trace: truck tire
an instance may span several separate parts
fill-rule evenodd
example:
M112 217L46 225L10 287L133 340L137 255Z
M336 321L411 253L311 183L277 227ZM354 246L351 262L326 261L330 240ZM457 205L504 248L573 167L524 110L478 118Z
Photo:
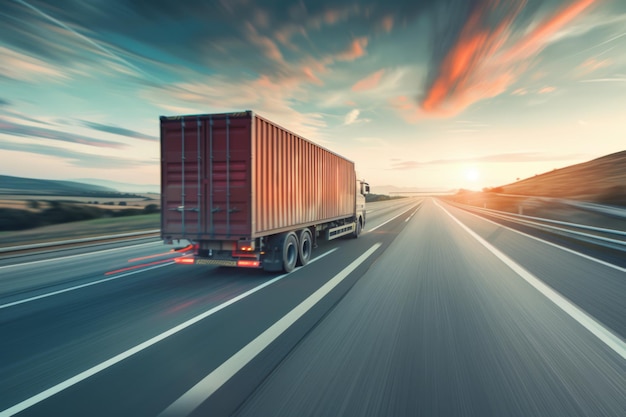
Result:
M282 240L282 252L283 270L288 273L292 271L296 266L298 259L298 240L296 235L293 231L285 234Z
M307 264L311 258L313 245L312 237L311 233L308 229L304 229L299 233L298 252L298 265L303 266Z
M359 217L356 222L356 226L354 231L352 235L353 238L358 238L361 233L362 227L362 221L360 217Z

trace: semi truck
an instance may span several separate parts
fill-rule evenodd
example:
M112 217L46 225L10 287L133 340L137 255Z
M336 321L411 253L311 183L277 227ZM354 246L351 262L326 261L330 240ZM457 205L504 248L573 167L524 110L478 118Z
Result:
M307 265L319 238L331 240L344 236L358 237L366 223L365 196L369 191L369 185L357 177L354 163L248 110L244 112L160 117L161 173L161 236L165 243L189 242L190 255L177 258L177 263L255 268L289 272L299 265Z

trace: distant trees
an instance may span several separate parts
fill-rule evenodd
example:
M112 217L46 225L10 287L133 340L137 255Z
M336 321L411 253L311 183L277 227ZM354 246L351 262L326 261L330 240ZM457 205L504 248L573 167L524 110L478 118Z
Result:
M145 206L143 210L144 214L152 214L159 213L160 211L159 206L156 204L149 204Z
M26 210L9 208L0 208L0 231L11 231L22 230L55 224L109 217L134 216L134 215L155 214L160 212L158 204L148 204L145 208L141 209L126 208L117 210L111 209L105 209L91 205L69 203L57 201L47 201L45 207L41 203L33 204L29 203L28 207L32 209L38 209L39 211ZM114 202L104 203L113 206Z
M394 196L375 194L368 194L364 197L366 198L366 202L384 201L401 198L406 198L403 196Z

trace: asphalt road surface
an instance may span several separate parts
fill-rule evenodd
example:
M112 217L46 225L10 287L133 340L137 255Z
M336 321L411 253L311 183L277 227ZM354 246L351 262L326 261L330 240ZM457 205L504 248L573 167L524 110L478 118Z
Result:
M626 269L529 237L428 197L369 204L366 231L358 240L344 239L319 244L313 262L286 275L272 275L259 271L172 264L170 248L156 241L33 255L0 261L0 416L178 416L451 416L626 416Z

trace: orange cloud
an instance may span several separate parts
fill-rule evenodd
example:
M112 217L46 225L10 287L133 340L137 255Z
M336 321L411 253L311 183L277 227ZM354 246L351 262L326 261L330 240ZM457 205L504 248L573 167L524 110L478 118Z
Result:
M593 4L597 0L577 0L537 26L535 29L513 47L509 52L509 56L513 59L518 59L521 57L529 57L534 55L542 49L551 36L552 36Z
M353 40L349 48L345 51L337 55L337 59L343 61L352 61L366 54L365 49L368 43L367 37L360 37Z
M302 69L307 79L313 83L319 85L323 85L323 82L314 74L312 69L309 67L304 66L303 69Z
M387 32L390 32L392 29L394 24L394 20L392 16L385 16L382 21L382 25L383 29Z
M246 28L248 32L247 37L250 42L260 47L263 51L264 55L268 58L278 62L283 62L283 57L278 46L274 41L267 37L259 34L253 25L248 22L246 25Z
M341 12L338 10L329 10L325 12L324 17L324 21L328 24L333 24L339 21L341 17Z
M577 67L577 76L584 76L594 72L599 69L607 67L611 65L612 61L609 59L601 60L599 61L593 58L589 58Z
M52 80L62 80L70 78L62 68L54 66L46 62L36 58L2 46L0 46L0 74L8 78L22 81L45 82Z
M352 91L365 91L370 90L375 88L379 85L381 77L384 73L384 69L378 71L359 81L352 86Z
M520 39L513 39L513 23L526 4L526 0L518 0L495 28L488 28L485 23L491 20L493 11L498 2L487 2L486 6L475 9L463 26L457 42L448 52L440 64L437 77L432 81L420 103L423 111L432 115L449 116L456 115L475 102L498 95L507 90L530 65L530 58L534 57L546 47L556 33L590 7L597 0L577 0L547 18Z
M556 88L552 86L546 86L542 88L537 92L540 94L547 94L556 91Z

